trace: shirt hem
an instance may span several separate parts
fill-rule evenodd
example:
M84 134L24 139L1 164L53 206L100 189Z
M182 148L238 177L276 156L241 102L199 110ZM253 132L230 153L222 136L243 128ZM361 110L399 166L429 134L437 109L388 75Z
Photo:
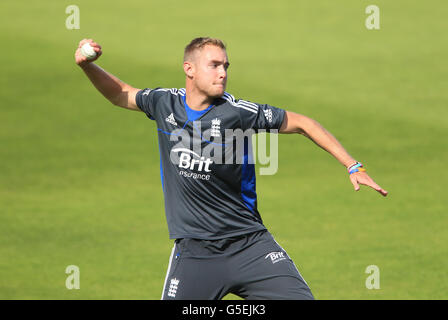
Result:
M189 239L210 240L218 240L237 236L241 236L247 234L259 231L267 230L268 229L264 226L260 226L252 228L241 230L234 232L219 235L213 236L203 236L188 234L170 234L169 238L174 240L175 239L185 239L183 238Z

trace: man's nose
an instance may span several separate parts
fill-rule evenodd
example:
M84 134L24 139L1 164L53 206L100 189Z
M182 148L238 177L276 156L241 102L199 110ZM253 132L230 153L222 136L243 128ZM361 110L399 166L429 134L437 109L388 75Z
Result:
M222 68L219 68L219 76L222 80L222 78L226 78L227 72L224 67L220 67Z

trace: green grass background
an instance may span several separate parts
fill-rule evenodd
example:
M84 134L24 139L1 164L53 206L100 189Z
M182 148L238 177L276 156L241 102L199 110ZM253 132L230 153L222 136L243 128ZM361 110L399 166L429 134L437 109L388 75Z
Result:
M318 299L448 299L447 169L448 95L448 44L446 40L448 5L444 0L412 1L359 0L283 1L138 1L1 1L0 6L0 65L0 299L159 299L172 244L168 238L159 173L159 161L155 124L143 115L112 106L97 92L74 62L73 53L82 38L93 38L103 46L104 53L98 64L135 87L184 87L184 77L181 65L183 47L194 37L206 35L225 39L231 64L227 91L238 97L262 103L267 103L312 117L334 134L355 158L365 163L370 175L391 194L386 198L367 188L354 192L344 169L335 159L302 136L285 134L279 137L279 170L276 175L258 177L257 186L259 209L268 228L293 259ZM372 3L381 8L381 30L370 31L365 28L365 8ZM65 8L72 4L79 5L81 21L80 30L67 30ZM65 268L73 264L80 267L81 290L67 290ZM367 290L365 268L373 264L380 268L381 290Z

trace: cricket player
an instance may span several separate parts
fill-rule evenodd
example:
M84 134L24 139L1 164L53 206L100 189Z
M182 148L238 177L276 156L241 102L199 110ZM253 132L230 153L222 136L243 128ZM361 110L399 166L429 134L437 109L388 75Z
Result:
M225 91L228 77L229 62L224 43L219 39L200 37L192 40L186 47L184 53L183 68L185 75L185 88L134 88L92 62L102 55L102 47L91 39L81 40L75 54L76 62L100 93L114 105L128 109L145 113L148 118L156 122L160 157L160 170L169 235L174 241L162 292L162 299L220 299L230 292L245 299L314 299L312 292L290 257L267 230L257 209L257 196L255 188L255 168L251 160L251 150L248 136L243 136L244 141L239 148L232 148L239 143L237 135L228 139L227 131L254 132L266 131L288 134L297 133L306 136L337 159L348 170L347 174L356 191L363 185L369 186L385 197L388 193L374 182L366 172L364 166L351 157L337 140L316 121L306 116L271 106L236 98ZM89 42L97 54L96 58L88 60L81 54L80 47ZM222 147L226 161L219 161L209 149L217 150ZM150 79L152 84L158 79Z

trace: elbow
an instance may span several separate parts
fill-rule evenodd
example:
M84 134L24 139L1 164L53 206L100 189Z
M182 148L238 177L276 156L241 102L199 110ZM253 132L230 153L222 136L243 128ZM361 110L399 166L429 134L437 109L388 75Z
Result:
M120 93L116 95L109 98L108 100L114 105L120 107L127 107L127 92L120 92Z
M301 131L298 133L303 134L308 134L313 131L316 127L317 126L317 122L314 120L310 118L306 117L300 121L299 130Z
M114 98L110 98L109 100L114 106L123 107L120 101L120 99Z

